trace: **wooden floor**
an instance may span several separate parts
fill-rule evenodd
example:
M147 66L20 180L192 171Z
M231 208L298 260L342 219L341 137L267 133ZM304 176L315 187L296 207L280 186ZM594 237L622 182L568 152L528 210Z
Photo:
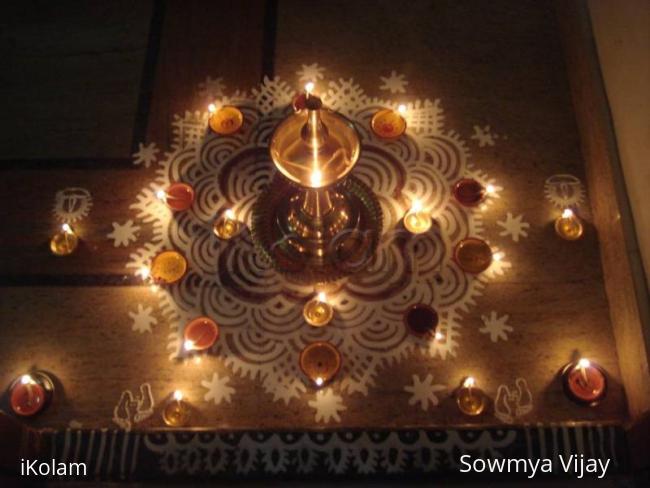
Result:
M29 368L44 368L56 376L59 388L52 408L28 422L38 427L117 427L112 419L122 392L150 383L157 412L138 426L144 429L163 426L159 412L163 401L176 387L185 390L195 410L192 426L213 429L307 429L327 427L378 428L457 426L470 422L458 412L451 393L462 377L472 373L493 401L501 384L514 388L518 378L526 378L533 397L531 412L512 419L513 424L588 422L621 423L626 411L598 250L598 232L590 223L589 198L579 207L587 225L584 239L571 244L556 237L551 226L559 211L544 196L545 181L553 175L569 174L586 181L554 10L548 1L453 2L331 1L318 3L284 0L277 2L113 2L57 6L35 2L12 6L0 43L5 66L0 75L4 98L0 151L2 222L0 284L0 384L6 385ZM325 67L326 80L353 79L371 96L407 102L419 99L441 99L445 129L454 131L467 143L473 162L505 188L485 218L487 240L501 244L513 268L493 281L462 318L462 333L457 355L443 360L416 353L381 368L378 384L365 395L350 395L339 424L317 422L309 405L313 391L287 403L274 401L258 379L245 378L228 368L219 357L208 356L199 366L170 360L166 344L169 331L155 298L126 267L133 247L116 247L107 237L114 223L134 218L129 206L152 178L151 171L129 163L140 142L155 142L163 154L171 149L174 115L206 109L198 87L208 77L223 79L226 94L255 87L265 76L279 76L298 89L297 70L314 62ZM87 188L94 202L89 215L76 226L84 243L70 258L55 258L48 253L48 240L59 224L51 212L56 192L69 187ZM582 407L566 399L557 375L562 366L577 355L586 355L605 367L609 381L609 394L597 408ZM432 373L436 381L448 386L437 407L409 406L405 386ZM235 391L231 402L206 403L201 382L215 373L228 376ZM530 225L527 236L516 243L500 234L506 213L521 214ZM481 329L492 311L514 327L507 340L492 341ZM151 333L134 333L130 316L139 304L153 309L157 322ZM394 71L409 80L404 95L380 90L381 79ZM488 126L499 137L493 145L480 145L474 130ZM470 423L482 426L503 425L492 409ZM152 232L144 226L140 239L145 242ZM7 394L0 405L7 410Z

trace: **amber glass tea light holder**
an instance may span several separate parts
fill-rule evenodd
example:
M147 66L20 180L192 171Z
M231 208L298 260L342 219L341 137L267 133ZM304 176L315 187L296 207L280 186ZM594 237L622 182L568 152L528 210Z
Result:
M404 227L413 234L421 234L429 231L432 225L432 218L430 213L423 209L421 202L418 200L413 200L411 207L406 213L403 218Z
M213 233L219 238L223 240L228 240L238 235L242 229L242 223L237 220L234 211L231 209L225 209L215 220L213 226Z
M162 416L163 420L168 427L183 427L190 421L191 413L188 403L184 399L184 394L179 390L175 390L171 399L167 402L163 409Z
M333 306L327 302L327 298L325 292L320 292L313 298L306 303L303 309L303 316L306 322L312 326L317 327L322 327L328 324L333 318Z
M60 231L55 234L51 239L50 244L50 249L53 254L57 256L67 256L73 253L78 248L79 238L68 223L64 223L61 227Z
M161 252L154 257L148 270L148 277L155 285L171 285L181 280L184 276L187 270L187 262L184 256L177 251L170 250Z
M567 396L574 401L582 405L593 406L599 404L606 394L607 388L607 379L604 370L596 364L585 358L582 358L577 361L567 364L562 371L562 378L564 390Z
M398 106L398 110L387 109L383 109L377 112L371 119L371 130L379 137L385 139L394 139L400 137L405 131L407 127L407 124L404 116L406 112L406 106L402 104Z
M210 104L208 108L209 116L208 123L211 130L220 135L230 135L238 131L242 127L244 118L242 112L237 107L226 105L217 109L214 104Z
M470 416L477 416L484 412L486 404L485 394L480 389L476 387L476 380L471 376L464 379L460 387L456 393L456 400L458 407L463 414Z
M29 417L35 415L48 406L52 399L54 391L54 384L51 378L46 373L38 371L32 374L25 374L16 379L10 387L10 396L9 401L12 411L17 415L24 417Z
M315 388L320 388L331 381L338 373L341 367L341 355L337 348L331 343L323 341L308 344L301 352L299 359L299 366L304 374Z
M565 208L561 215L555 222L555 231L561 238L570 241L578 240L583 234L584 228L580 219L571 208Z

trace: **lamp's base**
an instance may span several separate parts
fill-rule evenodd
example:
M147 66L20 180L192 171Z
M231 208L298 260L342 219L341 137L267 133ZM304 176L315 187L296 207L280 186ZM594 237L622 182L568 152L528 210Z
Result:
M252 227L253 238L259 250L272 264L276 270L294 280L305 283L313 283L331 281L356 272L364 268L371 261L378 244L382 226L382 213L381 208L373 192L359 180L351 176L329 190L332 200L333 211L345 213L345 218L324 218L325 228L336 229L336 233L324 232L315 237L314 231L305 231L306 227L318 226L316 222L305 223L303 214L296 219L296 202L303 200L305 190L291 184L279 174L273 180L266 191L259 196L253 210Z

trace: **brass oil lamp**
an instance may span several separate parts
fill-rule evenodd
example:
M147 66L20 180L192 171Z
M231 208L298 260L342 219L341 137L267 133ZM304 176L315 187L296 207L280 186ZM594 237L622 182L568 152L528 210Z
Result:
M270 259L277 270L303 282L329 281L359 270L367 264L376 248L381 228L381 210L375 196L367 186L349 174L359 159L361 148L359 137L352 123L339 114L324 108L320 99L307 93L303 108L285 118L277 127L271 139L270 155L279 173L272 181L267 191L259 197L253 212L253 237L265 256Z

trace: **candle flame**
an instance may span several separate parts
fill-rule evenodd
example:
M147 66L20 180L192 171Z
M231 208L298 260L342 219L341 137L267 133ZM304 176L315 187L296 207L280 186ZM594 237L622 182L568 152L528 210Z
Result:
M26 374L21 377L21 383L25 385L29 384L33 384L34 382L33 378L28 374Z
M210 103L208 106L208 111L211 115L215 113L216 111L216 105L214 103Z
M493 257L494 261L498 261L497 262L501 261L504 257L504 253L502 252L497 252L495 253L494 253L492 257Z
M415 199L412 203L411 210L413 212L418 212L422 210L422 204L419 199Z
M325 292L319 292L317 296L318 297L318 301L322 302L326 302L327 301L327 297Z
M190 351L194 349L194 341L190 340L185 340L184 343L184 348L186 351Z
M463 387L467 388L471 388L475 386L475 379L472 377L470 376L466 378L463 383Z
M234 220L235 218L235 214L233 210L229 208L225 210L224 214L227 219Z
M491 184L489 184L486 186L486 190L487 194L491 195L495 193L496 191L495 186Z
M441 341L443 338L444 340L444 335L440 332L436 332L434 336L434 340Z
M310 179L311 181L312 186L313 186L317 187L321 185L322 178L322 174L320 170L316 169L312 171Z
M175 390L173 393L173 397L176 401L180 401L183 399L183 395L182 391L178 390Z
M397 109L398 112L402 115L403 115L406 113L407 109L406 105L404 104L400 104Z
M324 379L321 377L317 377L315 380L315 384L318 386L322 386L324 382Z
M164 201L166 200L166 193L164 190L160 189L156 191L156 196L159 200Z
M63 232L67 233L68 234L72 234L73 232L71 227L68 223L64 223L61 227Z
M150 268L147 266L143 266L138 270L138 274L145 280L150 276Z
M306 93L310 95L311 95L315 87L315 86L314 82L310 82L307 82L304 87Z
M589 360L585 358L581 358L580 360L579 358L578 364L579 368L584 369L588 368L591 364Z
M151 292L155 293L156 292L159 290L159 286L158 285L154 283L155 284L151 284L150 287Z
M574 212L569 208L567 208L563 210L562 214L562 218L566 219L570 218L574 216Z

